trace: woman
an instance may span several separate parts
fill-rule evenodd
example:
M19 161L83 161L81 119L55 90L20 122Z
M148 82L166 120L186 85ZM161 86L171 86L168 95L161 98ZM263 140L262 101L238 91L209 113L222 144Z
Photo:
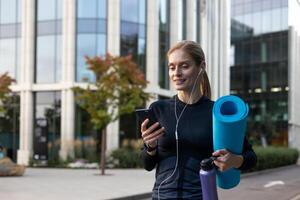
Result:
M214 162L217 167L222 171L232 168L243 169L248 169L254 166L256 162L256 156L251 146L245 138L244 143L242 155L235 155L224 149L213 152L212 135L212 115L213 101L210 100L211 94L209 81L205 69L206 67L204 53L200 46L196 43L192 41L181 41L171 48L167 53L169 72L169 77L178 93L173 98L168 100L160 100L153 103L150 107L154 115L158 122L149 127L147 125L149 120L147 119L142 123L141 128L142 138L145 146L142 152L142 159L146 170L150 171L156 167L156 180L154 185L152 199L202 199L201 185L199 177L200 164L201 160L213 156L219 157ZM160 125L161 129L157 129Z

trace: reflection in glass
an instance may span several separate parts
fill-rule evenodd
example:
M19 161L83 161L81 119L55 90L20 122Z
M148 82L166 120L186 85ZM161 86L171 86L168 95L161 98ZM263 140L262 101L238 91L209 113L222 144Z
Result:
M76 108L75 115L75 141L74 146L75 158L81 158L86 159L91 162L96 162L100 159L98 157L100 150L101 138L99 137L100 135L100 131L95 130L92 123L91 124L91 119L89 114L77 104L76 103L75 110Z
M35 122L39 119L45 119L47 122L47 129L48 153L48 159L49 161L53 161L58 160L59 156L60 144L60 136L61 102L61 93L59 92L39 92L35 93L34 103L35 103L34 107L35 111L34 116L34 122ZM34 128L36 128L38 124L34 123Z
M39 83L51 83L58 82L61 78L61 44L61 36L49 35L51 36L39 36L37 39L37 45L36 74L36 82Z
M0 74L7 72L8 72L11 77L15 77L16 56L15 58L16 48L15 49L16 44L16 39L3 39L1 40L0 41L0 53L1 51L0 58Z
M20 71L19 65L20 59L20 55L18 54L20 50L20 23L21 10L19 9L20 5L20 0L1 0L0 3L0 74L3 73L8 72L10 76L18 81L18 71Z
M76 58L77 64L77 71L76 76L77 74L76 80L80 82L93 82L95 81L95 77L92 71L88 70L86 65L85 62L85 56L89 56L91 57L96 55L96 35L94 34L79 34L77 37L77 60Z
M231 81L230 85L232 93L241 97L248 103L252 111L249 116L248 125L247 125L251 140L259 144L262 137L267 138L268 143L280 145L287 145L287 131L288 127L287 118L288 108L287 110L288 94L286 88L288 85L288 39L287 14L283 14L287 10L287 6L280 0L250 0L247 5L240 1L232 1L232 11L231 36L232 54L234 61L231 66Z
M37 20L36 53L35 79L35 83L55 83L61 81L61 71L62 65L61 61L62 53L62 42L61 38L62 28L62 20L61 22L62 14L62 0L54 0L50 1L46 0L37 0Z
M95 77L92 71L88 70L86 63L85 56L93 57L94 56L103 56L106 52L106 31L107 24L106 20L107 16L107 0L77 0L77 36L76 69L76 82L95 82Z
M124 1L125 0L121 1L121 17L122 21L128 21L138 23L139 21L139 1L137 0L128 0ZM143 9L142 7L141 9ZM145 17L144 18L145 20Z
M0 142L2 146L6 149L7 155L9 157L14 161L16 162L17 155L17 151L19 148L19 133L20 105L20 95L15 93L12 97L7 100L7 101L3 102L6 112L4 115L3 112L0 116Z
M146 68L145 63L146 57L145 51L146 47L145 41L146 35L146 5L145 0L132 0L128 1L121 1L121 55L124 56L131 54L133 57L133 59L144 72L145 74ZM127 11L130 10L130 12Z

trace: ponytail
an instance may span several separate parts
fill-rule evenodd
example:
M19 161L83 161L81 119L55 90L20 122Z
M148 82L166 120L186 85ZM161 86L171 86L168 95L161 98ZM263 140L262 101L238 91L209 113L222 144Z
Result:
M207 73L206 74L206 70L203 70L202 76L200 84L200 90L202 94L210 99L211 99L211 89L210 84Z

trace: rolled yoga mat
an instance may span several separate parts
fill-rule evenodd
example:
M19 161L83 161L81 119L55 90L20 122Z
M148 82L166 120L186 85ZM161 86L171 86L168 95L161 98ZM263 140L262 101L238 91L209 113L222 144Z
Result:
M243 100L236 96L229 95L219 98L215 103L213 109L213 146L215 151L221 149L226 149L235 154L241 154L245 135L247 119L248 114L249 110L248 106ZM223 172L217 171L217 183L218 187L225 189L229 189L234 187L239 184L240 180L240 170L235 169L231 168Z

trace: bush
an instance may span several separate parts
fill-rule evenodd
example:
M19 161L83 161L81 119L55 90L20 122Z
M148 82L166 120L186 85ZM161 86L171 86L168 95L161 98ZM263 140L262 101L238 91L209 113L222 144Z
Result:
M122 148L115 150L111 153L111 157L113 161L114 165L113 167L120 168L141 168L142 166L142 164L140 156L140 151L127 148Z
M274 168L289 165L296 164L298 159L299 154L298 150L292 148L280 147L265 147L267 148L259 147L254 147L254 150L257 156L257 163L255 167L254 168L247 171L246 172L258 171L261 170Z

